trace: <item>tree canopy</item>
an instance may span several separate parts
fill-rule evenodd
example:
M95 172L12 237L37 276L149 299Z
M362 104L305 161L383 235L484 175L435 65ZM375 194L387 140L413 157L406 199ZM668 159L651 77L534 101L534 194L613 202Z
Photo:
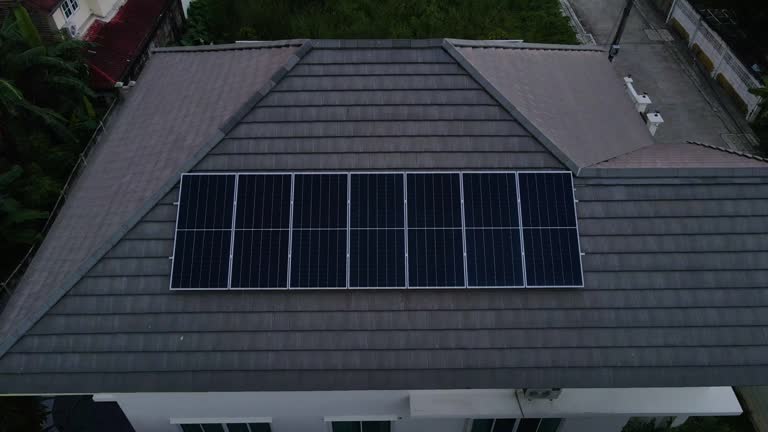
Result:
M298 38L437 38L447 37L473 39L522 39L530 42L553 43L577 43L567 18L562 16L558 0L194 0L190 6L187 30L183 42L190 45L214 43L228 43L237 40L272 40Z
M0 253L4 258L0 264L0 274L3 280L35 240L78 156L97 124L91 99L94 95L87 85L88 70L82 56L86 43L79 41L62 39L52 45L45 45L24 8L19 6L6 19L0 27Z

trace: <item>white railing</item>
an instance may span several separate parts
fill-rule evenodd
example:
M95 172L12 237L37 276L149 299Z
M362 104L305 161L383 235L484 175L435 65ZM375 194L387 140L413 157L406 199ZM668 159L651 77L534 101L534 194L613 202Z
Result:
M765 85L754 77L746 66L740 62L724 40L708 25L697 11L691 6L687 0L677 0L673 2L672 9L668 15L667 22L673 18L683 27L689 36L688 45L690 49L695 43L712 62L713 68L711 72L712 79L722 74L740 98L747 106L746 120L752 120L757 116L762 98L750 93L750 89L763 87Z

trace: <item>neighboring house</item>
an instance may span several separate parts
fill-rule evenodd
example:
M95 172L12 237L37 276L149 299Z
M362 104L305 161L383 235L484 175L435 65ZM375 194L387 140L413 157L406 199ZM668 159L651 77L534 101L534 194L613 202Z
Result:
M157 49L136 86L130 89L0 318L0 394L93 394L96 401L116 401L137 431L225 431L618 432L631 416L733 415L742 412L731 386L768 385L768 162L696 144L654 144L601 48L448 40L294 41Z
M47 14L46 23L65 32L73 37L88 40L94 44L88 52L87 57L91 71L91 85L97 90L108 90L114 88L117 82L125 83L136 78L147 59L151 49L175 43L181 36L184 19L181 0L24 0L23 4L32 11L34 16Z

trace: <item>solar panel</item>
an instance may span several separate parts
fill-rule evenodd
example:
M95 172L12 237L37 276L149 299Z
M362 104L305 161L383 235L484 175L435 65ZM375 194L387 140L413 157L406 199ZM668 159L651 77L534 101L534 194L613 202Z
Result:
M236 175L185 175L182 181L180 194L178 218L178 229L182 230L195 229L230 229L232 225L232 213Z
M347 174L296 174L294 178L294 189L292 227L292 244L290 258L290 287L303 288L347 288L347 278L346 274L347 258L348 195Z
M235 226L231 276L231 288L287 288L288 249L290 234L291 174L271 175L254 175L240 174L237 179L237 193Z
M521 218L523 230L523 243L525 252L526 284L532 287L568 286L581 286L583 283L580 252L571 173L519 173Z
M198 289L226 289L228 284L233 203L236 176L232 175L184 175L181 185L176 238L174 244L174 256L171 281L171 288Z
M463 182L468 283L469 287L485 287L524 286L522 259L522 250L520 244L520 227L518 215L516 178L514 173L463 173Z
M460 177L458 173L441 173L435 174L413 173L407 175L408 258L408 278L410 287L465 287L463 247L461 193Z
M405 225L404 202L404 183L403 174L352 174L350 188L350 287L375 288L386 288L405 287Z
M366 173L186 174L182 176L171 279L171 289L263 289L318 288L565 287L583 285L581 258L571 174L559 172L444 172L440 173Z

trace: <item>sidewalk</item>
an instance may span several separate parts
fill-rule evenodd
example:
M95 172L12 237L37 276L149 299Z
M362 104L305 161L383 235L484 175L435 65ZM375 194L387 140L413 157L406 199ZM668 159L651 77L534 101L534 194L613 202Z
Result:
M716 83L700 70L685 43L673 32L669 32L664 22L665 17L647 0L636 0L629 18L621 42L621 51L613 61L618 76L632 75L636 89L640 92L647 92L652 101L651 111L660 111L665 121L654 138L659 143L676 143L694 141L751 153L756 150L745 134L752 133L746 121ZM593 34L597 44L607 46L615 33L624 2L617 0L569 0L585 29Z

